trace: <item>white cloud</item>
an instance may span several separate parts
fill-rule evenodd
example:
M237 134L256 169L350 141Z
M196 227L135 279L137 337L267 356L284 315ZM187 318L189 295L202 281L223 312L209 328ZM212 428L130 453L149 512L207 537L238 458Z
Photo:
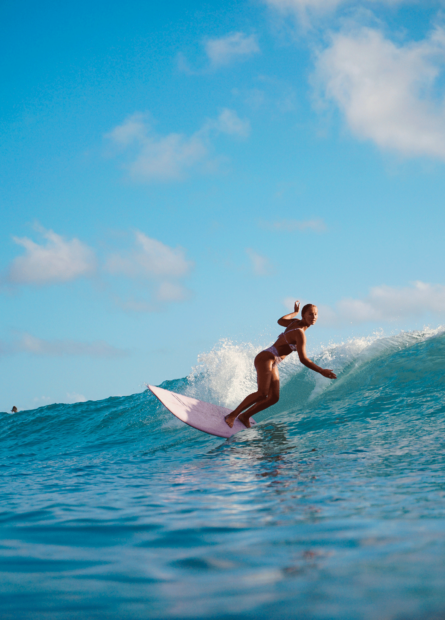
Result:
M62 356L74 356L103 357L107 358L120 357L128 355L127 351L117 348L103 341L96 341L89 343L80 342L72 340L46 340L38 338L28 333L24 333L19 340L12 345L15 352L20 351L27 352L35 355L59 357Z
M47 239L47 243L40 245L26 238L14 240L26 248L26 254L13 260L2 279L5 283L16 284L32 284L49 285L69 281L81 276L96 274L95 282L107 290L114 301L125 310L144 312L158 312L164 303L182 301L188 299L192 293L183 285L182 280L190 275L195 263L187 259L185 250L179 247L173 248L139 231L135 231L133 247L125 251L108 254L102 261L97 262L94 251L77 239L67 240L53 232L40 229L41 234ZM63 342L47 344L31 336L24 336L20 349L41 354L56 354L57 350L63 351ZM98 355L103 350L105 355L107 350L95 345L88 348L70 342L71 353ZM16 351L17 347L11 343L0 341L0 355L10 354ZM143 286L146 299L134 299L132 289ZM121 298L122 291L127 299Z
M352 323L354 324L370 322L389 323L405 318L414 317L421 317L427 314L431 314L439 316L445 316L445 285L416 282L410 286L398 288L383 286L372 288L368 296L363 299L343 299L334 308L319 306L319 313L320 323L325 325L332 324Z
M6 280L13 284L30 284L43 285L70 281L82 276L91 275L96 269L96 260L93 250L76 238L68 240L50 230L40 229L41 234L47 240L46 244L39 244L26 237L22 238L13 237L15 243L25 248L25 255L14 258L6 274Z
M263 0L266 4L284 14L289 13L294 14L300 19L303 24L308 25L311 18L320 17L321 15L333 13L336 9L343 5L349 5L362 7L364 2L355 0ZM365 4L397 5L406 2L416 2L416 0L369 0L365 0Z
M257 40L256 35L247 35L241 32L235 32L220 38L208 39L204 44L206 53L213 67L218 67L229 64L237 60L244 59L255 54L261 52Z
M21 352L29 353L34 355L43 356L59 357L64 356L84 356L96 358L100 357L111 358L120 357L128 355L128 351L117 348L103 341L94 341L90 343L80 342L72 340L47 340L36 337L28 333L22 333L14 340L7 342L0 342L0 352L5 355L9 355Z
M260 225L264 228L272 230L289 232L298 231L304 232L305 231L311 231L319 233L325 232L327 228L325 223L321 218L305 221L291 220L284 220L273 222L261 222Z
M243 136L247 136L250 130L249 121L240 119L234 110L223 109L217 119L206 121L200 130L189 136L182 133L173 133L163 136L155 135L152 131L147 114L136 113L125 120L123 124L115 128L105 136L115 145L121 149L127 156L126 168L133 179L143 181L159 181L184 180L191 171L196 169L200 166L204 168L212 163L210 156L212 146L211 137L221 133Z
M136 248L126 255L118 254L114 254L109 257L106 264L106 268L109 273L116 275L123 275L133 278L144 278L148 279L165 278L180 278L189 274L193 266L192 262L187 260L185 256L185 251L181 248L172 248L155 239L149 237L140 231L136 231L135 236Z
M83 395L75 393L67 393L66 397L68 403L86 402L87 398Z
M160 284L158 289L156 293L156 300L164 302L173 302L182 301L186 299L190 296L190 292L183 285L173 282L165 281Z
M248 248L246 252L250 260L253 271L255 275L260 276L270 276L273 272L273 268L268 258L259 254L252 249Z
M135 248L125 253L115 253L108 258L105 267L108 272L113 275L122 275L137 280L148 280L153 282L155 286L154 298L157 303L184 301L190 297L190 291L182 284L181 280L189 275L193 269L194 263L186 258L185 252L181 247L174 248L167 246L160 241L149 237L140 231L135 231ZM125 301L117 299L118 304L125 310L140 312L150 312L159 310L159 304L148 302L144 300L130 299Z
M365 27L354 33L340 33L333 36L331 45L319 55L316 74L328 99L333 100L344 114L351 131L360 138L371 140L383 148L396 150L405 155L417 156L424 155L445 159L445 98L434 91L442 77L445 61L445 30L436 29L430 37L422 41L397 45L385 38L381 32Z
M208 155L208 147L203 138L199 133L188 136L178 133L171 133L165 136L152 135L150 126L147 117L142 114L138 113L125 120L123 124L113 129L106 137L113 141L116 145L129 150L129 160L126 166L132 178L147 181L158 181L179 180L185 178L187 172Z
M305 17L308 11L315 13L320 13L329 12L336 9L339 5L344 4L346 0L265 0L266 3L273 8L285 13L291 12L297 14L300 18Z
M140 141L146 139L148 128L148 121L147 116L140 113L137 113L127 118L123 124L115 128L106 136L119 145L126 146L135 141Z
M241 137L247 137L250 132L250 122L246 119L240 119L235 111L225 108L224 108L215 121L209 121L207 125L209 129L215 129L217 132L232 135L237 135Z

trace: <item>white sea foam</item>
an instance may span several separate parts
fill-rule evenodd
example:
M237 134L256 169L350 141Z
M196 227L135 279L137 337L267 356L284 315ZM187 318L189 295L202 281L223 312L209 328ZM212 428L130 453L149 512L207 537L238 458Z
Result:
M211 402L217 403L233 409L245 396L256 390L256 374L253 363L254 358L261 348L248 343L234 343L226 339L221 339L210 352L199 354L198 363L192 370L188 378L189 384L187 392L190 396Z
M201 353L198 357L198 363L192 370L188 377L187 395L231 408L236 406L249 394L256 390L256 374L253 362L256 354L264 348L250 343L235 343L227 339L222 339L208 352ZM369 336L355 337L341 342L324 345L311 355L314 362L323 367L332 369L340 379L344 371L353 372L373 359L388 355L444 333L445 325L435 328L426 327L421 330L385 335L383 331L376 332ZM304 369L297 355L289 355L279 368L282 387ZM320 395L333 382L318 373L306 373L305 378L313 383L313 389L310 396L310 400Z
M402 331L395 334L385 335L383 330L374 333L370 336L353 338L337 343L331 343L326 346L322 346L320 351L314 355L314 360L318 365L332 369L339 376L347 369L352 372L374 359L385 356L410 347L418 343L440 335L445 332L445 326L440 326L436 328L425 327L421 330L409 331ZM317 373L311 373L311 377L315 384L310 400L318 396L330 385L331 381Z

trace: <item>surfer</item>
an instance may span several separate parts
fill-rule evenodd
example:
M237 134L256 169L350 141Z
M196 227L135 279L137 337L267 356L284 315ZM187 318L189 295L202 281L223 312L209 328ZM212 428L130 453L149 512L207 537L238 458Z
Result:
M301 311L302 319L294 318L299 314L300 302L296 301L294 305L294 312L286 315L278 320L278 324L286 328L279 336L274 345L260 352L256 357L254 362L257 373L258 390L245 398L238 407L225 417L226 423L232 428L236 417L248 428L250 428L250 417L278 402L279 398L279 379L278 364L293 351L297 351L302 364L330 379L338 378L331 369L324 369L317 365L308 358L306 352L306 330L318 320L318 308L313 304L306 304Z

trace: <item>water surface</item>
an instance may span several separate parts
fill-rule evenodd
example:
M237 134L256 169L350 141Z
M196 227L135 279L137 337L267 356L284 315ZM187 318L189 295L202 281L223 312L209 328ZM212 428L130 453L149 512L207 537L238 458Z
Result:
M257 426L226 440L208 436L178 422L149 392L104 401L50 406L0 417L0 493L1 563L0 602L2 619L256 618L431 620L445 618L445 335L439 330L360 340L326 348L314 359L337 372L340 379L332 383L300 366L293 358L282 365L283 388L279 404L258 416ZM253 347L225 343L206 355L188 378L163 382L162 387L231 407L253 388Z

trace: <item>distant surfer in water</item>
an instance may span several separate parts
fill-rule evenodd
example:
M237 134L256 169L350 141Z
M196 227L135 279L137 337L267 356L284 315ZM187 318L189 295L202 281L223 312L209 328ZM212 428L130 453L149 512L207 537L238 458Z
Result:
M330 379L337 378L332 370L319 367L308 358L306 352L306 330L317 321L318 315L317 305L309 304L305 305L302 310L302 319L295 318L299 312L300 304L297 300L294 305L294 312L286 315L278 320L278 324L286 328L284 332L280 334L274 345L260 352L256 357L254 362L257 373L258 390L246 397L238 407L225 417L226 422L232 429L234 422L237 418L248 428L250 428L250 417L278 402L279 398L279 379L278 364L293 351L297 351L302 364Z

